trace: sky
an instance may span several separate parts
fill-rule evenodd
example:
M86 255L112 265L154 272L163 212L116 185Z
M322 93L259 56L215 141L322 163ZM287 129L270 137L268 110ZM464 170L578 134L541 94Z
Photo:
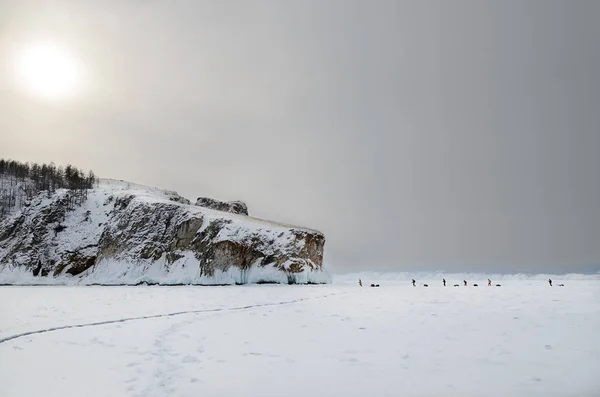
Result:
M380 270L428 270L518 272L594 272L600 270L600 105L600 1L404 1L304 0L276 1L95 0L63 1L0 0L0 157L26 161L69 163L105 176L175 190L190 200L202 196L247 202L251 215L317 229L326 234L325 263L333 271ZM65 47L77 63L80 78L76 92L62 98L46 98L23 89L16 77L17 54L43 40Z

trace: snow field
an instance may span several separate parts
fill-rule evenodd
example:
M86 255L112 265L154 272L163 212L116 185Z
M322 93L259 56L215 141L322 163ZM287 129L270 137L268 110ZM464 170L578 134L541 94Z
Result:
M516 280L503 282L503 287L453 288L430 284L430 288L383 284L379 289L339 284L314 286L158 287L0 287L0 395L4 397L52 396L366 396L595 396L600 392L600 283L595 280L570 280L562 289L539 282ZM45 332L48 328L82 326ZM117 320L126 321L86 325Z

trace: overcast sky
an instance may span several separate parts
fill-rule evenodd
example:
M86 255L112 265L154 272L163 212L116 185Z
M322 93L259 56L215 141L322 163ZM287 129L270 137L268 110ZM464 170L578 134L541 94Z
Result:
M373 269L523 272L600 271L600 1L352 1L348 0L248 1L124 1L52 1L0 0L0 157L61 164L71 163L101 175L175 190L192 200L199 196L246 201L252 215L318 229L326 233L326 262L333 271ZM52 40L68 48L84 67L84 83L76 97L51 101L26 93L15 84L12 54L38 40Z

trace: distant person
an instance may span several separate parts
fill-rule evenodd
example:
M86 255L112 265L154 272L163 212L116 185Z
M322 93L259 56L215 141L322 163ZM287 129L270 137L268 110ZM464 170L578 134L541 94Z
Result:
M416 282L413 278L412 280L412 285L415 286L416 286Z
M446 286L446 281L447 280L443 279L443 286Z
M491 286L491 281L492 280L488 279L488 286Z
M464 286L467 286L467 281L465 280L463 280Z
M550 286L552 286L552 281L550 278L548 281Z
M359 286L363 287L362 286L362 280L360 279L358 280Z

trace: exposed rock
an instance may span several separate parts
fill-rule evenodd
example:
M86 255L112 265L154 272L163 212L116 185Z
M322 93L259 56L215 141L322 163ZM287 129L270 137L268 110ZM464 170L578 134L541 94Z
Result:
M177 202L182 204L189 205L191 204L190 200L189 200L186 198L179 196L180 195L175 192L171 191L166 191L164 192L168 195L168 199L171 201Z
M189 205L175 193L113 181L103 181L97 189L90 190L87 201L73 209L68 208L69 191L60 189L50 199L42 195L33 199L20 213L0 223L0 282L16 272L25 272L36 279L73 280L84 283L137 284L143 282L176 284L180 283L217 284L259 282L316 282L325 280L322 266L325 238L320 232L308 229L293 227L249 217L244 203L224 203L208 199L198 200L210 208L228 212L217 212L204 209L205 205Z
M204 197L199 197L197 200L195 205L198 206L231 213L244 215L248 215L248 209L246 204L240 201L224 202Z

